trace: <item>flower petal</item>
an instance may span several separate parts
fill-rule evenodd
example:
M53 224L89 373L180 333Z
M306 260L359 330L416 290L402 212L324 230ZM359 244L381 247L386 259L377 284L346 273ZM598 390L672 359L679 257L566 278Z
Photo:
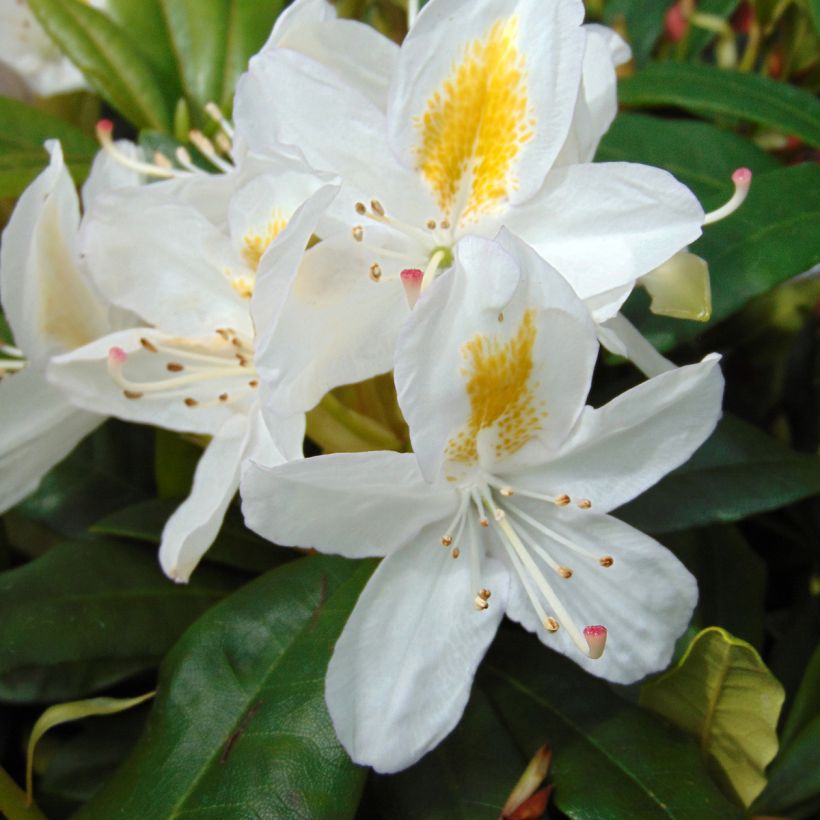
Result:
M673 554L651 538L610 516L598 515L565 509L549 516L548 525L561 535L581 545L596 547L614 557L613 565L605 568L592 561L586 561L553 543L543 543L558 561L573 568L572 578L553 581L552 586L580 630L589 625L604 625L608 631L605 653L595 661L582 655L562 628L551 634L541 624L520 583L511 582L508 616L536 634L545 645L567 656L593 675L618 683L628 684L666 667L670 661L676 640L687 626L697 599L696 581Z
M584 299L626 284L661 264L700 235L704 212L693 194L666 171L634 163L594 163L555 169L549 174L543 187L531 200L511 210L507 218L508 227L530 244L568 279L579 296Z
M711 434L720 418L723 383L718 356L711 354L701 362L661 374L624 393L599 409L586 408L576 427L555 459L546 465L515 476L515 483L524 488L536 489L540 492L568 493L573 499L590 498L596 511L607 512L627 502L653 485L668 472L685 462Z
M356 558L387 555L407 544L429 525L434 524L438 527L429 544L443 552L439 540L458 505L457 493L448 487L432 487L422 480L414 455L389 452L370 452L350 454L334 454L290 462L270 470L249 462L243 473L241 489L245 522L253 530L269 540L288 546L314 547L320 551Z
M487 582L493 593L488 610L479 612L472 606L467 567L439 547L418 541L387 557L371 577L337 643L326 677L326 700L338 737L355 762L389 773L408 767L443 740L456 725L466 705L476 668L493 638L505 608L507 576L500 564L491 560L485 562Z

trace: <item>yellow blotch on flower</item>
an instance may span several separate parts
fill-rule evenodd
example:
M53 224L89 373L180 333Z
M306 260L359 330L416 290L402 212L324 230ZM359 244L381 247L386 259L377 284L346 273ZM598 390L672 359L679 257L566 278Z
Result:
M478 459L477 437L482 430L495 427L494 449L496 459L511 455L519 450L542 428L541 421L547 415L542 402L536 400L534 390L538 386L532 382L533 370L533 349L537 334L534 309L524 312L520 326L513 337L505 341L499 337L491 338L478 334L463 345L462 353L467 365L460 371L467 381L466 387L471 409L470 418L465 428L449 441L445 453L449 460L469 465L476 463Z
M414 121L422 139L416 150L418 168L434 190L442 213L463 223L476 219L479 215L492 212L517 184L513 171L513 164L522 146L532 138L535 121L527 90L525 60L517 48L518 18L512 17L495 23L484 38L475 40L466 46L461 61L453 66L450 76L428 101L424 114Z
M254 275L237 275L231 270L227 268L225 272L234 288L242 298L249 299L253 296L255 281L255 275L262 257L270 245L287 225L287 217L278 209L274 209L268 222L261 231L250 231L244 235L242 240L241 257L252 270Z

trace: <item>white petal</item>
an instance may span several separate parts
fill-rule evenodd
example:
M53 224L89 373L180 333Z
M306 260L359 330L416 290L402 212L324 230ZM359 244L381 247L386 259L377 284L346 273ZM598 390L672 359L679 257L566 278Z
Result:
M167 190L152 185L109 192L100 198L86 218L81 236L81 247L94 281L111 302L140 316L143 320L169 333L181 335L204 335L226 326L250 337L253 333L248 304L230 284L229 272L241 274L246 266L235 253L228 238L195 209L175 200Z
M711 434L720 418L723 383L718 356L712 354L699 363L664 373L628 391L599 409L587 407L560 453L549 464L515 476L515 483L542 492L568 493L574 499L590 498L594 511L607 512L627 502L653 485L667 473L686 461Z
M432 481L447 460L447 470L455 469L453 462L470 463L466 454L454 455L462 431L469 448L476 450L476 426L487 431L502 448L496 459L510 466L535 458L542 462L545 448L554 449L563 440L584 405L598 348L589 314L565 281L529 248L504 231L496 241L467 237L458 243L456 267L433 284L422 296L404 327L396 347L395 374L399 402L410 427L413 446L426 477ZM505 420L516 414L529 418L534 413L525 441L537 442L536 452L528 452L521 441L511 447L502 446ZM496 348L508 351L496 360L488 355ZM475 390L475 407L467 388Z
M217 432L200 459L195 474L191 493L168 520L163 530L159 554L160 563L166 575L178 582L187 582L199 562L218 534L225 513L239 485L239 468L247 446L249 427L247 416L233 416Z
M422 480L414 455L389 452L337 454L293 461L270 470L250 462L243 472L241 491L246 525L269 540L287 546L314 547L320 551L356 558L387 555L407 544L430 524L438 525L429 543L441 551L440 539L459 503L455 491L447 486L432 487Z
M659 169L632 163L595 163L556 169L549 174L543 188L529 201L511 210L507 220L508 227L528 242L569 280L580 297L584 299L626 284L659 265L700 235L704 213L694 195L667 172Z
M409 168L419 165L438 197L443 211L453 218L460 209L451 202L457 188L471 185L466 169L472 167L474 176L495 192L474 191L466 208L490 206L496 200L524 201L538 189L566 137L580 82L584 37L580 24L584 12L581 2L561 0L545 4L540 0L482 0L436 0L424 7L402 45L388 109L391 146ZM495 157L491 169L481 165L481 158ZM510 162L499 162L497 157L510 155Z
M666 667L671 659L675 641L686 628L697 600L696 580L669 551L648 536L610 516L586 514L568 509L549 516L548 525L576 543L598 549L614 558L612 566L605 568L592 561L585 561L572 553L542 539L542 543L561 563L571 567L575 573L568 580L552 575L551 584L580 630L589 625L604 625L608 631L606 648L601 658L593 661L581 654L562 627L555 633L548 632L539 621L520 583L511 583L508 616L539 636L545 645L564 654L593 675L618 683L628 684ZM572 524L564 522L569 518L575 519Z
M77 347L106 332L107 324L104 310L78 267L76 236L79 223L79 205L74 184L64 165L60 143L51 140L47 145L51 155L50 164L22 194L3 234L0 252L0 284L3 305L17 344L31 360L44 367L49 355Z
M108 191L124 187L138 186L145 182L143 175L124 165L104 150L99 150L95 157L88 177L82 187L82 201L85 212L89 210L97 198ZM118 151L130 159L142 161L142 149L130 140L119 140L114 143Z
M389 773L408 767L443 740L456 725L466 705L476 668L493 638L504 611L507 589L506 571L495 561L485 561L486 582L492 593L489 609L481 612L472 607L466 559L455 561L440 547L417 541L385 559L368 582L336 645L326 678L326 700L338 737L355 762Z
M597 326L598 336L602 345L612 352L625 357L632 361L648 378L675 369L676 365L657 351L654 347L629 321L623 314L617 314L605 322Z
M35 490L44 474L73 450L76 444L104 420L104 416L79 410L72 406L59 390L46 382L44 374L28 366L20 373L4 378L0 384L0 428L4 432L0 441L0 514L13 506Z

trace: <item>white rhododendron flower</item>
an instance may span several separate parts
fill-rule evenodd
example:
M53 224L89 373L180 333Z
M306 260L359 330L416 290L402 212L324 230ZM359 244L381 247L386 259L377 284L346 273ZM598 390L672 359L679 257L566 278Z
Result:
M503 230L496 241L470 237L458 243L454 268L423 293L400 335L395 355L395 378L400 404L410 429L415 454L385 452L320 456L269 469L250 463L242 478L243 509L248 526L277 543L309 547L354 558L383 556L340 637L328 670L325 696L339 737L355 761L388 772L407 767L442 740L456 724L466 704L474 672L505 612L552 648L571 657L593 674L626 684L665 667L698 597L694 579L673 555L655 541L608 514L689 458L713 430L719 417L723 383L716 355L650 380L598 409L584 406L598 350L594 323L571 287L527 245ZM406 283L411 297L417 283Z
M351 82L339 68L285 47L268 48L255 58L238 88L235 110L238 136L254 151L297 145L312 166L338 174L344 184L329 213L348 224L348 231L329 237L306 253L297 273L271 259L273 273L290 292L278 330L271 335L273 351L287 338L296 350L283 370L275 370L260 349L259 363L288 412L309 409L329 387L362 379L389 368L396 334L407 314L399 281L401 270L422 269L425 287L452 263L456 243L466 235L494 236L502 224L528 242L569 281L598 323L613 317L639 277L657 267L699 236L705 215L693 194L664 170L633 163L590 163L591 156L616 111L614 65L629 54L618 36L599 27L582 27L583 7L579 0L494 0L478 4L457 0L431 0L420 13L398 53L385 103L380 104L381 73L368 92L359 76ZM346 317L348 353L340 362L334 355L335 338L319 332L331 314Z
M217 534L225 512L238 487L240 462L247 457L274 464L300 455L305 423L301 414L275 419L268 429L260 417L259 380L254 365L256 327L266 327L271 294L258 303L253 299L259 260L307 197L330 199L336 189L304 169L298 159L262 159L248 155L241 170L213 177L208 183L213 197L202 203L203 213L182 197L177 180L136 188L123 188L100 198L90 210L81 238L83 253L94 282L111 303L132 312L145 324L108 335L52 362L51 377L79 406L177 431L214 436L197 467L192 493L168 521L162 535L159 560L168 576L185 582ZM192 188L185 186L184 193L193 200Z

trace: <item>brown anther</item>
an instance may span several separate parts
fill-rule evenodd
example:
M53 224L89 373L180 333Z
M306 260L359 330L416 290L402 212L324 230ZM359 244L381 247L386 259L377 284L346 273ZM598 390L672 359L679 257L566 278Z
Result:
M497 316L498 320L499 323L503 322L505 317L503 312L499 312L498 317Z
M453 538L450 534L446 534L441 537L441 544L446 547L451 546L453 542Z
M474 605L476 609L480 611L484 611L488 609L489 605L487 601L479 594L475 597L474 601Z
M570 496L566 494L563 494L555 498L555 504L558 506L566 506L570 504L571 500Z
M181 372L184 368L182 364L174 362L170 362L166 365L166 369L170 372Z
M607 568L612 566L615 560L610 556L605 556L599 559L599 564L603 567Z
M378 200L374 199L371 202L371 207L373 212L382 217L385 215L385 211L381 203Z
M577 502L577 506L581 509L590 509L592 506L592 502L588 499L584 498Z
M224 132L218 132L215 137L215 141L217 146L222 153L228 155L232 152L233 145L231 140Z
M196 399L188 397L190 398L185 398L184 401L185 405L189 407L193 407L197 406L199 402Z
M545 619L544 624L545 628L549 631L553 633L557 632L559 628L559 624L557 620L550 616Z
M229 336L229 331L223 328L218 328L215 332L221 337L225 340L228 340Z
M123 390L123 395L128 399L134 400L142 397L144 393L140 392L127 390Z
M441 228L445 230L449 229L450 227L450 223L448 219L444 219L441 223Z
M489 523L488 518L484 517L479 520L480 527L487 528L489 527Z
M573 572L570 568L563 566L559 566L557 570L558 574L563 578L568 579L573 576Z
M437 225L436 221L432 219L429 219L426 223L426 227L431 231L436 229L436 225Z
M240 366L244 367L248 365L248 360L244 355L240 353L236 353L235 355L237 359L239 362Z
M221 393L218 398L220 402L224 402L228 401L229 397L229 393Z
M358 242L362 242L364 235L364 230L361 224L353 227L351 231L353 239Z
M494 513L494 517L496 521L502 521L506 516L505 511L497 507Z
M248 384L251 388L257 388L259 383L258 380L254 379L249 381Z
M369 277L374 281L379 281L382 276L382 270L379 264L374 262L370 267Z
M458 559L460 555L460 550L458 547L454 547L451 554L453 559Z
M143 337L139 339L142 347L150 352L155 353L157 352L157 347L148 339Z
M486 588L482 588L478 593L479 596L486 601L490 598L492 594L490 590Z
M234 336L231 340L232 345L238 348L243 346L242 345L242 341L238 338Z
M365 204L361 202L357 202L355 205L356 212L360 215L365 215L367 211Z
M506 486L499 489L500 494L505 497L509 497L513 496L514 492L513 487Z

